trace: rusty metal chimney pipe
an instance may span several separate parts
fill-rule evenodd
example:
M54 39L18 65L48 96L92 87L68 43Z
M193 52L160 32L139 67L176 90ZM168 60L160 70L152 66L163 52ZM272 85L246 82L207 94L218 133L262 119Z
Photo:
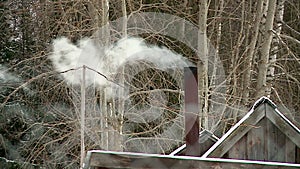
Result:
M198 87L197 72L197 68L195 67L185 67L184 70L184 102L185 125L185 129L186 151L186 155L193 156L200 156L200 146L198 141L199 139L199 115L198 94Z

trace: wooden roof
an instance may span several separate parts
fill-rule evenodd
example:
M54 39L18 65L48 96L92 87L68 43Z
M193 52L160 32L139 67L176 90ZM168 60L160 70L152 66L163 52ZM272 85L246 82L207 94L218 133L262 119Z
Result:
M198 141L200 145L200 156L201 156L215 143L220 139L211 132L207 130L202 130L199 134L199 141ZM169 154L172 155L185 155L186 145L187 144L184 144L178 148L171 153Z
M216 158L206 158L187 156L176 156L153 154L136 153L126 152L103 151L99 150L91 150L93 151L88 151L85 163L84 164L83 169L97 168L104 169L162 169L186 169L190 168L197 169L209 169L213 168L232 169L232 168L247 169L253 168L258 169L283 169L281 168L289 169L296 168L300 167L300 165L294 164L271 162L256 161L244 160L224 159Z
M300 151L300 130L278 110L276 105L272 101L266 97L262 97L256 102L248 113L236 124L215 143L202 157L222 157L226 155L230 150L235 149L235 156L245 159L270 160L272 153L278 156L280 152L276 152L278 149L284 153L290 152L290 154L284 154L286 155L285 159L275 159L275 161L288 161L287 158L293 158L299 161ZM238 154L242 152L241 149L248 154ZM287 150L291 147L295 149Z

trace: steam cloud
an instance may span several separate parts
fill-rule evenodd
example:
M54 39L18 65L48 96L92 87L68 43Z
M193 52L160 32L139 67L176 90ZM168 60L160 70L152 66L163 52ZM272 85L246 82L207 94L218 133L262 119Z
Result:
M131 37L121 39L115 43L107 46L100 45L93 39L82 39L76 44L71 43L67 38L63 37L53 41L53 53L49 56L56 70L60 72L80 67L84 65L97 71L103 74L110 79L112 79L119 75L119 71L126 69L129 65L128 73L131 75L127 78L127 82L136 74L148 68L153 68L166 72L175 79L178 86L181 86L183 67L193 65L182 56L173 52L167 48L148 44L141 38L135 38ZM141 123L150 122L160 117L164 111L168 101L163 92L156 92L149 95L149 100L153 100L152 105L138 108L131 104L131 99L129 99L130 86L122 84L122 89L114 83L112 83L102 76L90 70L87 70L85 82L89 85L93 85L97 88L105 89L105 96L109 99L117 97L116 99L125 100L126 104L125 108L126 110L124 115L130 122ZM171 140L177 140L181 138L180 132L181 134L180 120L174 118L174 123L166 129L158 137L168 138ZM62 74L62 76L70 85L80 85L82 78L82 70L71 71ZM148 144L149 150L144 150L140 149L136 151L146 151L153 152L153 147L157 144L157 140L147 143L141 140L134 139L131 141L127 140L128 149L133 149L137 147L135 146ZM128 124L124 125L124 129L131 130L133 126ZM91 112L87 116L94 118L93 110L88 110L85 112ZM166 144L165 141L159 141L161 145ZM96 138L91 138L95 141L100 140ZM94 106L86 106L87 109ZM95 124L91 120L90 125ZM92 98L94 93L90 92ZM137 146L140 148L146 146ZM154 152L158 152L161 150L156 150Z
M81 39L78 44L73 44L67 38L63 37L53 41L53 52L49 57L53 63L56 70L60 72L79 67L85 65L109 77L111 75L116 73L117 71L124 63L133 61L142 60L150 62L158 69L164 70L175 69L183 69L183 67L191 65L192 64L180 55L173 52L165 47L160 47L148 44L141 38L136 38L130 37L121 39L114 44L107 46L101 46L91 39ZM86 82L89 84L95 84L100 86L110 84L104 77L101 77L91 70L88 70L86 76ZM69 71L62 74L63 78L72 84L80 84L82 79L80 70L76 71Z

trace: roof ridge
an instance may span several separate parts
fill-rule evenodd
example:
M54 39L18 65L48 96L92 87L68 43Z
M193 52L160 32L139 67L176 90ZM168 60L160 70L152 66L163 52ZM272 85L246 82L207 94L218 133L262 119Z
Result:
M269 98L265 96L263 96L257 100L253 105L253 106L250 108L254 110L255 109L260 106L260 105L264 103L268 103L272 108L276 109L277 107L277 105Z

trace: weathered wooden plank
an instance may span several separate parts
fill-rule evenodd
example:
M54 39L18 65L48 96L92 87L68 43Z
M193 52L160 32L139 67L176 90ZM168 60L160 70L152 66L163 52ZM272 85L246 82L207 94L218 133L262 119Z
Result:
M296 149L296 163L300 164L300 148L298 146Z
M174 169L186 169L184 168L193 169L214 169L212 168L225 169L239 168L241 169L245 168L264 169L280 169L287 168L285 169L295 168L299 168L300 165L295 164L279 163L263 162L259 161L239 160L222 159L206 158L193 157L181 156L176 156L160 155L152 154L130 153L118 152L96 151L89 151L87 157L90 157L89 162L84 168L87 169L93 167L107 168L114 169L120 168L125 169Z
M212 133L207 130L204 130L200 132L199 136L200 152L200 156L204 154L219 138L217 137ZM186 148L186 144L184 144L171 153L169 154L172 155L179 155L183 156L187 154L185 154Z
M283 133L269 120L267 120L267 125L268 131L267 138L268 150L267 148L268 153L268 157L267 160L274 161L286 162L286 155L287 157L286 150L286 146L287 148L286 142L287 138L284 133Z
M269 120L267 120L267 156L267 160L272 161L279 161L284 162L286 154L285 153L285 135Z
M247 134L238 141L237 142L230 150L229 148L228 154L228 158L237 159L247 159Z
M282 133L283 133L290 139L299 147L300 147L300 130L295 126L282 114L278 111L273 109L270 105L266 105L266 115L269 120L279 129L280 129Z
M266 152L266 158L267 156L266 160L273 161L277 161L276 158L277 147L274 142L275 139L276 141L275 127L273 126L271 121L267 120L266 127L267 127L266 140L267 138L266 143L267 147Z
M274 148L272 142L269 143L268 152L269 150L268 159L271 160L275 161L292 162L296 163L296 149L297 145L299 148L300 140L300 133L298 128L294 125L280 112L272 107L268 105L266 105L266 115L269 120L271 126L272 124L273 126L274 131L274 135L269 135L276 143L277 147ZM277 155L275 158L274 154L275 155Z
M296 162L296 146L287 136L286 138L286 142L284 148L285 146L285 162L289 162L294 163Z
M274 124L273 126L275 127L276 135L276 146L278 147L277 150L277 161L282 162L286 162L286 145L287 147L286 142L286 138L285 134L280 131Z
M204 154L215 142L216 144L216 141L220 138L218 138L210 132L206 130L203 130L200 134L199 138L200 150L200 156Z
M266 122L266 118L263 118L260 122L255 125L253 125L253 127L247 134L247 146L246 144L247 150L247 158L245 159L252 160L260 160L264 161L265 159L265 132Z
M200 155L202 155L216 142L210 139L208 139L206 140L201 143L200 144Z
M265 104L261 104L253 111L255 112L250 112L234 126L223 136L220 139L216 144L211 147L212 151L208 150L203 156L204 157L214 157L221 157L231 148L232 148L235 143L240 139L251 129L253 125L256 125L264 116L265 118Z

